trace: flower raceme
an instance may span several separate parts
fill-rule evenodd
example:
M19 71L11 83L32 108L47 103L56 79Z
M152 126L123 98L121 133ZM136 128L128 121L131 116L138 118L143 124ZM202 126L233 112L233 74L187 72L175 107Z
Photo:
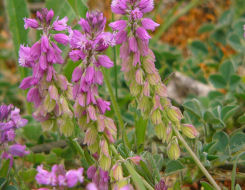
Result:
M149 40L151 37L147 31L153 31L160 25L149 18L144 18L144 14L153 10L154 6L153 0L113 0L111 4L112 13L123 15L124 19L118 20L109 24L110 27L116 32L115 37L116 44L120 44L120 57L122 61L122 70L129 85L131 94L136 97L138 107L141 111L143 117L147 119L150 118L155 127L156 135L164 142L168 143L168 154L171 159L177 159L180 155L178 143L172 131L172 127L176 127L184 133L187 137L194 138L198 136L197 130L191 125L181 125L182 114L178 108L173 106L168 98L166 86L162 83L161 78L155 66L155 55L149 47Z
M24 126L27 124L27 120L22 118L19 113L20 113L20 110L12 105L4 105L4 104L0 106L0 144L3 151L1 157L4 159L10 159L10 166L11 168L13 163L13 159L16 155L18 157L22 157L29 153L30 152L26 150L26 146L25 145L17 144L8 144L11 142L15 142L15 130Z
M55 64L62 64L64 61L61 55L62 52L57 43L65 45L68 43L69 39L67 35L63 33L59 33L53 34L54 31L58 32L63 31L68 29L67 23L68 19L65 17L59 20L59 18L52 22L54 14L53 9L49 10L45 8L35 14L37 19L24 18L26 28L32 28L38 30L42 30L43 32L41 39L34 43L32 47L26 47L22 45L20 46L19 55L19 60L20 66L31 68L33 72L31 76L24 78L20 85L21 90L30 88L27 94L27 101L34 103L36 110L33 114L34 118L42 123L42 124L47 130L53 128L58 124L62 132L66 135L70 135L73 131L68 128L73 126L71 121L72 113L68 106L68 98L72 99L72 86L68 82L65 76L56 73L53 66ZM53 118L58 118L57 122Z
M102 53L109 47L114 45L114 39L112 34L104 31L106 20L102 13L96 12L87 12L86 18L82 18L79 22L82 31L76 30L70 30L69 33L71 50L69 54L70 58L74 61L81 60L81 64L74 69L72 76L72 82L74 82L73 93L73 97L75 101L74 108L74 112L80 126L85 132L85 137L84 141L87 145L92 154L97 153L99 154L99 159L100 167L104 170L108 170L110 167L111 160L108 148L108 141L102 136L105 135L109 141L111 143L115 141L116 131L116 127L112 119L109 118L104 115L107 110L110 110L110 102L102 99L99 95L98 90L98 86L103 84L103 75L101 71L101 67L109 68L113 66L111 59ZM104 135L99 135L100 132Z

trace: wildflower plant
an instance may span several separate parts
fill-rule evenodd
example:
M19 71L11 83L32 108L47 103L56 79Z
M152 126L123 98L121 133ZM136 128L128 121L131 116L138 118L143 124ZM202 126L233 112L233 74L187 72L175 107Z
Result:
M153 125L155 134L166 149L165 153L170 160L177 160L182 156L180 147L181 143L203 173L216 189L220 188L185 140L182 134L191 139L199 138L199 131L191 124L184 123L185 119L179 107L173 106L168 96L167 89L155 65L156 58L149 44L151 37L150 33L156 30L160 25L151 19L145 16L154 9L154 0L111 0L111 11L119 18L110 23L106 22L106 17L100 11L88 11L84 17L75 20L76 27L68 25L68 17L60 18L54 18L54 10L45 8L36 12L35 18L24 18L24 28L39 31L40 35L38 40L30 47L25 44L19 47L19 66L29 68L29 75L22 79L19 87L23 90L27 90L26 100L32 103L34 108L32 116L42 127L43 131L55 133L56 139L64 139L72 157L68 162L57 158L56 163L38 162L34 164L35 170L35 184L40 190L55 189L61 190L68 189L106 190L110 189L117 190L131 190L136 189L165 190L169 188L166 182L157 169L158 165L151 158L155 170L148 167L147 153L134 150L128 143L128 137L133 136L128 134L120 112L118 103L111 89L111 84L106 75L106 70L118 66L112 60L107 50L111 48L120 48L119 63L131 95L132 105L137 109L136 114L143 118L145 122ZM34 149L27 150L25 145L21 145L15 138L15 131L27 125L27 120L20 116L20 110L12 105L1 105L0 110L0 136L1 156L2 160L10 160L9 169L14 168L14 157L23 157L29 154ZM70 82L66 74L57 69L56 64L65 66L68 59L74 65ZM112 102L100 92L104 90L104 81L108 89ZM115 112L116 120L108 115L108 111ZM54 152L63 156L60 149L55 149ZM107 24L113 32L106 31ZM76 160L75 154L81 156ZM71 167L66 163L73 162ZM67 52L67 58L63 57Z

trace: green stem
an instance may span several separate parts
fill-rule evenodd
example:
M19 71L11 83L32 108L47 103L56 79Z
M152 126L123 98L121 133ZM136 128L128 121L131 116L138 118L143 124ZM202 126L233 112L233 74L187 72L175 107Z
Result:
M158 30L153 39L153 41L157 42L158 40L167 29L173 24L182 16L184 15L197 5L203 1L201 0L192 0L191 2L179 11L179 13L166 20L166 22L164 22Z
M203 173L207 178L211 184L215 187L216 190L221 190L221 189L213 178L202 164L198 158L189 146L185 140L176 128L174 125L173 127L172 127L176 135L181 142L189 153L195 162Z
M116 47L115 45L113 48L113 55L114 69L114 78L115 82L114 80L115 84L115 91L116 101L118 98L118 85L117 87L118 82L118 78L117 75L118 77L117 70L117 62L116 64L117 60L117 56ZM112 23L114 20L114 14L112 14Z
M148 189L153 190L155 189L140 175L139 175L132 165L130 163L128 160L126 160L122 163L124 163L129 173L131 174L135 184L137 185L135 186L140 186L140 185L137 180L140 179ZM115 145L110 145L110 148L115 155L120 160L124 160L124 158L119 154L114 146ZM145 189L145 188L141 186L141 190Z
M127 137L126 131L124 127L124 124L121 113L120 112L119 106L116 100L115 96L113 92L112 87L107 74L105 70L103 69L105 68L102 68L103 76L104 76L104 80L109 92L113 108L115 113L118 120L119 127L118 130L118 134L122 134L122 136L124 143L127 147L130 147Z
M234 162L232 171L231 180L231 190L235 190L235 185L236 173L237 163L241 155L242 156L244 153L245 155L245 152L243 152L239 154L236 158Z

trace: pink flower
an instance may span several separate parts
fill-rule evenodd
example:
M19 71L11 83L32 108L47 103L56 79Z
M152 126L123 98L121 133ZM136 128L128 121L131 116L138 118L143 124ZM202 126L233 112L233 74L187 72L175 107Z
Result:
M24 18L25 25L24 26L25 29L32 28L38 28L39 26L39 24L37 20L28 18Z

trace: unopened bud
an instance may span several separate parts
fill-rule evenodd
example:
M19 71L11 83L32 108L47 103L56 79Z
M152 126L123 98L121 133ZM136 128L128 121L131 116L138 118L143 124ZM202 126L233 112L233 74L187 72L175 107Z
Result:
M44 101L44 107L45 111L50 112L54 110L52 109L54 109L56 105L56 101L52 99L51 99L49 94L47 94Z
M133 156L135 157L131 157L127 158L130 159L134 164L139 165L141 158L140 156Z
M138 69L136 72L135 78L136 82L140 85L143 85L144 81L143 76L143 70L142 69Z
M168 152L168 157L173 160L177 160L180 156L180 150L177 139L175 136L170 143L168 147L167 154Z
M108 171L110 169L111 163L111 158L106 156L103 154L101 154L99 160L99 164L100 168L106 171Z
M179 122L183 116L182 115L182 114L178 108L173 106L172 106L167 109L166 110L168 118L173 122Z
M159 76L158 72L154 72L153 74L149 74L148 76L148 80L151 85L157 85L158 84L160 80L160 76Z
M161 113L159 109L157 109L153 111L151 115L151 119L153 124L156 125L160 124L162 121L161 117Z
M165 85L161 83L157 85L156 88L156 92L159 96L163 97L167 97L168 96L167 93L167 89Z
M63 75L57 75L57 83L60 89L64 91L67 90L68 81L67 80L65 76Z
M52 120L46 120L42 122L41 121L42 129L45 131L51 131L53 129L54 125L54 121Z
M130 85L130 91L133 96L137 96L141 91L141 86L134 82L133 81Z
M184 135L185 135L190 138L195 138L199 136L199 133L193 125L189 124L183 124L181 129Z
M61 133L65 135L66 136L71 136L73 134L74 130L74 125L71 118L69 116L65 115L59 120L58 121L60 128Z
M94 128L96 127L91 127L89 128L88 128L85 134L84 143L88 145L91 145L95 143L97 137L97 133L98 133L96 129Z
M150 85L147 80L144 84L143 91L143 93L144 95L149 97L150 95Z
M164 142L166 139L166 128L162 123L160 124L155 126L155 132L156 136Z
M52 85L50 86L49 87L49 92L50 98L56 101L59 99L59 96L57 88L53 85Z
M150 116L148 115L152 107L152 104L149 98L145 96L144 96L141 98L140 99L138 106L138 110L139 108L142 112L143 113L148 114L146 115Z
M166 142L169 143L172 138L173 130L172 132L172 127L170 126L168 126L166 132Z
M144 59L143 62L143 67L145 71L149 74L152 74L156 71L155 66L153 61L149 59Z
M112 168L112 174L115 179L115 180L120 181L122 178L123 180L123 172L122 167L120 163L116 163Z

